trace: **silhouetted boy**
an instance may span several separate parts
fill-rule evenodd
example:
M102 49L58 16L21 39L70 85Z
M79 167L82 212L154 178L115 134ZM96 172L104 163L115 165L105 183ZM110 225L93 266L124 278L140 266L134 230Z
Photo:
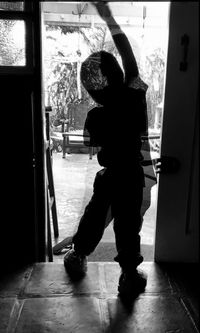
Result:
M93 252L103 235L107 213L110 206L114 221L117 255L115 259L119 264L122 270L119 280L118 292L121 297L129 298L135 296L145 288L146 279L142 273L138 271L137 267L143 260L140 251L140 232L142 224L141 211L141 206L143 198L144 174L141 164L143 158L141 152L141 135L147 131L146 99L145 97L147 86L140 78L136 61L128 40L114 19L107 4L102 2L95 4L96 9L107 25L111 33L117 49L122 59L124 74L115 56L105 51L96 52L89 56L83 63L81 69L81 82L85 88L98 105L89 112L85 124L85 133L90 137L85 141L85 145L101 147L97 157L100 165L105 167L97 173L94 183L94 190L93 195L80 221L77 232L73 237L73 246L64 257L64 262L66 269L71 276L80 277L86 272L87 266L86 257Z

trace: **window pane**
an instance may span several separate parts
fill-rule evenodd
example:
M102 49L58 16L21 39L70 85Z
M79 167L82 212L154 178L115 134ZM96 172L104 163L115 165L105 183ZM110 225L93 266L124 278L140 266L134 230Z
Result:
M20 20L0 20L0 66L25 66L26 62L25 55L25 26L24 21Z
M16 11L23 11L24 9L24 2L20 2L17 1L13 2L0 2L0 10Z

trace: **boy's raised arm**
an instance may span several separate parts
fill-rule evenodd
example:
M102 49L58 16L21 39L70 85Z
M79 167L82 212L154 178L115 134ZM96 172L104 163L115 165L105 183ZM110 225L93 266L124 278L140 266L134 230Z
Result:
M121 57L125 75L125 83L127 84L131 83L133 79L139 75L139 73L137 63L133 52L127 37L113 17L110 9L107 3L105 2L94 2L93 4L97 10L100 16L106 23L111 33L113 40L118 51Z

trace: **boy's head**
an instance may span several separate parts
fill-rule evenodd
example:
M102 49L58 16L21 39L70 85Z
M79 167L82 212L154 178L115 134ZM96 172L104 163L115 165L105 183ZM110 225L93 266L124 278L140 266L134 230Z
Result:
M81 81L84 87L89 93L96 102L101 102L102 98L103 89L109 86L114 88L122 84L124 79L123 72L119 64L116 59L112 54L105 51L100 51L92 54L84 61L81 67Z

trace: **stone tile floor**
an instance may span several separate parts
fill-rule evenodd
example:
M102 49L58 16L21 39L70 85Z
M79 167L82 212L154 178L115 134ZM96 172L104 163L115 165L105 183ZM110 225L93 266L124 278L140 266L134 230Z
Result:
M189 333L198 332L198 312L197 291L196 287L198 278L190 268L182 267L184 274L180 274L181 270L177 265L173 267L164 265L159 265L152 262L144 262L140 266L148 275L148 281L146 289L134 302L132 308L126 308L117 296L117 284L120 271L117 263L89 263L87 276L81 281L76 283L71 282L62 263L38 263L0 279L0 333L56 333L106 333L110 332L115 333ZM186 272L192 273L195 278L191 285L191 275Z

